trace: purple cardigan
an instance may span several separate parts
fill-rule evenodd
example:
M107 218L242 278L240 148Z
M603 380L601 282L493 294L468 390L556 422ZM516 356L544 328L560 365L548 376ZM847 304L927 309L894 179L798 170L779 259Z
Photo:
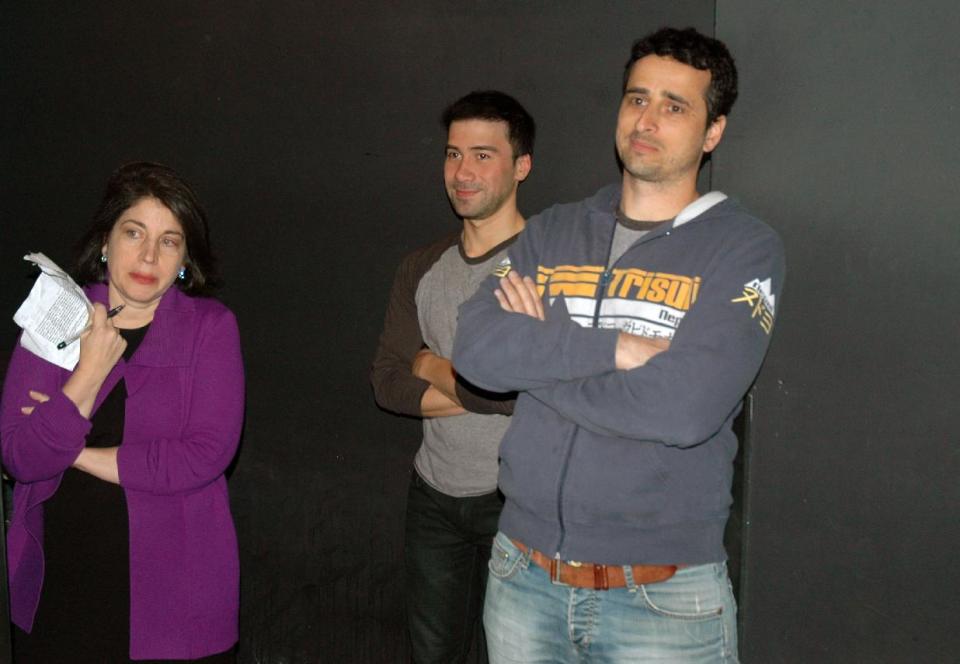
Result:
M129 517L130 585L130 657L137 659L177 659L198 658L226 650L238 640L239 568L237 542L223 473L235 454L241 431L244 402L244 377L237 324L231 311L215 300L188 297L172 286L162 298L146 336L129 362L120 359L102 386L94 407L95 411L121 377L125 379L127 392L123 441L118 453L119 478L126 496ZM60 390L71 373L33 355L18 345L13 353L4 384L0 414L0 443L4 468L15 478L14 509L7 540L12 622L28 631L32 628L43 580L43 503L56 492L63 473L80 453L91 425ZM52 397L25 417L19 407L33 404L26 393L33 388ZM107 288L102 283L86 289L91 301L106 302Z

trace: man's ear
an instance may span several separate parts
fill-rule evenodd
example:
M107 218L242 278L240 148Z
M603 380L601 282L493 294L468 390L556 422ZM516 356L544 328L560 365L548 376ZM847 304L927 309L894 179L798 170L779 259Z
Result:
M515 161L514 166L514 177L517 182L521 182L524 181L532 169L532 156L529 154L520 155Z
M719 143L722 137L726 124L726 116L719 116L714 121L707 129L704 140L703 147L703 152L708 153L713 151Z

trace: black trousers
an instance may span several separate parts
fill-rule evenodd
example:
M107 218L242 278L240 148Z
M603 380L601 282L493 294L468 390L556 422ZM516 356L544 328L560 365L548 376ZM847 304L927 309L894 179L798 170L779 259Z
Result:
M412 649L412 661L418 664L453 664L465 662L475 639L479 656L475 661L486 662L486 648L482 628L482 607L492 540L495 535L503 500L499 492L472 497L459 498L446 495L429 486L414 470L408 495L405 537L405 550L408 620Z

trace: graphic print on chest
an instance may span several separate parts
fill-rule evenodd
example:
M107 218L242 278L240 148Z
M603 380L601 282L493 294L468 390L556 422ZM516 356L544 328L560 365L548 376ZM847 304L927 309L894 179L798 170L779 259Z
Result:
M537 287L541 296L547 294L547 303L552 306L557 297L564 298L570 317L583 327L592 327L597 314L596 327L613 328L632 334L650 337L671 338L686 313L695 302L701 285L701 277L679 275L636 268L612 268L604 281L605 267L597 265L561 265L550 267L540 265L537 271Z

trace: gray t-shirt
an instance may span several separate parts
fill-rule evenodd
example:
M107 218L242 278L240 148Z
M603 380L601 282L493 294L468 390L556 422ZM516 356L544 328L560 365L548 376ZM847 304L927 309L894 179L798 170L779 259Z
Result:
M617 223L614 233L607 268L611 268L628 249L650 231L658 227L662 224L668 223L672 220L650 221L640 221L631 219L625 216L621 210L616 213Z
M494 414L468 413L456 416L423 419L423 442L415 458L415 469L427 483L443 493L457 497L486 494L497 489L499 444L510 423L510 417ZM416 304L423 339L429 350L442 357L451 358L459 306L475 293L480 283L506 255L508 241L482 256L473 259L464 255L459 244L448 248L420 280L416 293Z

